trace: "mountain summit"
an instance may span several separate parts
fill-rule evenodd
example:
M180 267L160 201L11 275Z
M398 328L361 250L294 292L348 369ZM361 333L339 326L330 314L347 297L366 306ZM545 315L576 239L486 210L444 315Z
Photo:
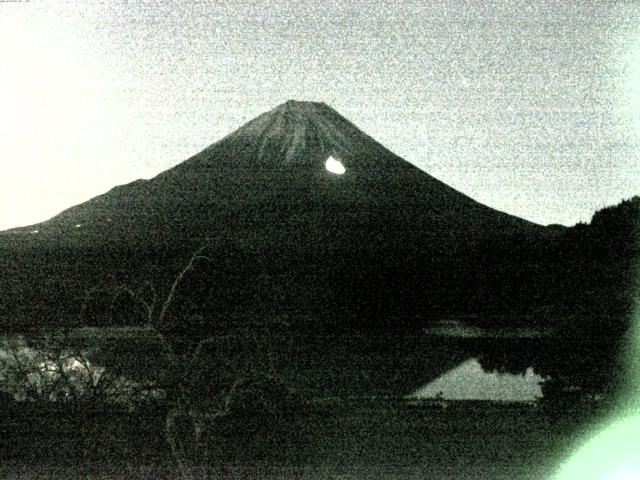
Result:
M193 287L205 297L189 300L232 317L257 310L280 314L335 318L337 313L369 319L416 315L417 310L440 308L459 287L451 288L465 269L464 256L474 244L543 231L543 227L486 207L425 173L386 149L324 103L289 101L261 115L189 159L151 179L131 182L69 209L41 224L0 234L0 248L20 252L2 272L18 272L17 277L4 273L3 283L34 300L13 302L15 308L38 304L55 294L62 312L76 311L83 291L153 282L159 290L165 288L193 251L205 242L210 246L214 265L208 279L215 275L216 285ZM4 306L6 316L12 311L11 301Z
M363 133L338 113L324 103L290 101L283 104L251 121L227 137L222 142L235 142L249 145L257 149L252 160L260 165L272 167L286 165L314 167L317 162L321 162L331 155L348 158L359 150L380 150L382 147ZM271 163L277 159L281 161L277 163Z

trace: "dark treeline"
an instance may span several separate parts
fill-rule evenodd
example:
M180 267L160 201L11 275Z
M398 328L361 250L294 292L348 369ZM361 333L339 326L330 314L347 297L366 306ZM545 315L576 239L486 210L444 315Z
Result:
M522 242L516 246L502 246L494 251L489 263L497 262L502 255L515 250L514 261L501 272L504 283L498 285L511 285L519 290L519 295L511 295L510 301L521 298L508 307L510 311L523 313L519 320L538 326L550 326L556 330L553 338L536 341L496 341L486 343L480 356L484 368L522 373L529 366L554 380L547 383L545 395L553 395L571 385L584 392L620 391L624 389L624 351L627 331L633 319L634 302L639 291L640 237L640 197L636 196L615 206L604 208L595 213L589 224L580 223L570 228L558 228L555 234L541 242Z

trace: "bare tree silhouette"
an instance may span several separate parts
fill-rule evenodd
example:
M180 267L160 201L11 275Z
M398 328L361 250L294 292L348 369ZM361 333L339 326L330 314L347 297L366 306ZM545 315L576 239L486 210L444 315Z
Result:
M170 313L181 287L189 275L193 273L204 263L213 263L204 251L209 246L205 243L193 253L185 265L176 275L165 298L161 299L152 283L147 281L135 290L125 285L119 286L114 293L114 299L126 295L145 312L146 327L159 342L166 362L172 368L164 386L167 393L168 408L165 420L165 435L182 478L188 480L205 477L211 459L208 444L204 440L209 430L215 427L222 419L231 415L235 410L243 408L242 403L252 397L252 408L271 415L277 415L281 407L280 403L288 390L274 366L269 339L263 342L254 331L247 331L243 342L250 344L254 352L248 356L245 350L230 352L214 359L209 356L209 350L218 346L220 337L204 335L194 341L191 348L177 348L176 340L173 335L177 328L189 332L188 320ZM220 363L213 369L221 378L212 378L202 372L209 373L212 360ZM218 388L213 391L203 382L213 382ZM194 331L193 336L201 335L202 331ZM213 394L203 396L202 392ZM187 322L186 326L178 322Z

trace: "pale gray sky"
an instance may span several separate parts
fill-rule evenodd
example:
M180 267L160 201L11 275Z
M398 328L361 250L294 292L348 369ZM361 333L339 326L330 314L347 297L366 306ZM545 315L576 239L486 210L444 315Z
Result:
M420 1L391 2L239 1L192 2L174 1L115 1L74 2L33 0L29 2L0 2L0 228L34 223L122 183L151 176L183 160L240 126L246 121L288 99L325 101L398 155L483 203L537 222L570 224L588 219L595 209L640 192L640 3L633 1L554 2Z

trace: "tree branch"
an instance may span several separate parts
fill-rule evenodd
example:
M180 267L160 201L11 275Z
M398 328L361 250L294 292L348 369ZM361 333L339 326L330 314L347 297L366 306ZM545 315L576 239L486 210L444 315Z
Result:
M182 282L184 278L194 267L196 261L201 260L211 262L211 259L205 256L201 255L208 243L205 243L195 251L187 264L179 273L174 280L168 295L163 304L157 320L156 328L162 329L165 325L165 318L170 307L175 297L177 289Z

